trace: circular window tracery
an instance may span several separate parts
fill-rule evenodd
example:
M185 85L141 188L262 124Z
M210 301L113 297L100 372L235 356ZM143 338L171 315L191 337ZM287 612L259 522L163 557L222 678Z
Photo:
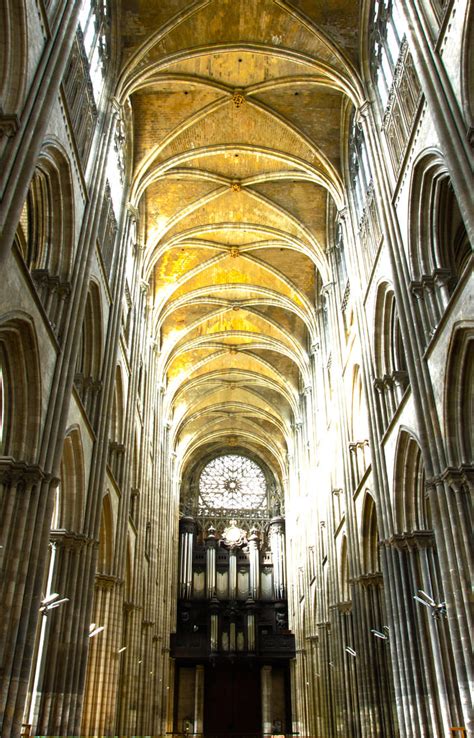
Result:
M204 467L199 480L199 511L223 509L228 510L263 510L267 508L267 485L264 473L260 467L248 457L232 454L216 457Z

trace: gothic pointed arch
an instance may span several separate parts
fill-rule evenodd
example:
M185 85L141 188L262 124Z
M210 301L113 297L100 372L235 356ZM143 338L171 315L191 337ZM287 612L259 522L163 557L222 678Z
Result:
M370 453L368 435L368 417L364 390L363 386L360 366L356 363L352 370L351 405L351 440L349 446L351 457L354 490L358 487L370 463Z
M0 122L7 136L13 136L19 125L19 119L25 94L27 78L28 51L27 15L24 0L6 0L2 4L0 10Z
M64 440L60 471L59 506L56 521L56 528L78 533L82 532L85 508L85 477L84 454L80 427L73 427L68 432Z
M125 449L124 442L124 425L125 403L122 369L119 364L116 368L114 390L109 430L109 465L116 482L120 485L122 481L123 465L123 461Z
M449 348L447 362L447 378L444 402L444 419L449 461L450 465L457 467L464 465L469 469L474 463L474 443L472 419L474 411L474 326L462 323L455 326Z
M91 280L87 298L76 364L75 385L81 398L84 407L93 426L96 427L98 403L101 389L101 381L103 346L103 333L102 329L103 319L100 289L96 281Z
M474 11L471 5L468 4L466 11L463 37L462 41L461 72L462 105L467 129L472 131L474 123L474 79L474 32L473 27Z
M376 504L373 497L369 491L366 491L362 513L361 539L362 547L362 568L364 573L375 573L380 572L379 543L379 535Z
M2 406L1 410L2 422L0 438L0 453L4 456L10 456L19 460L24 460L30 463L34 462L38 446L41 420L40 400L41 394L40 361L36 333L33 323L29 316L22 314L7 314L0 321L0 375Z
M72 180L68 155L55 140L45 142L40 154L21 215L15 239L16 244L30 273L43 306L54 329L60 339L65 313L65 309L70 293L75 244L74 203Z
M396 528L399 533L430 529L430 518L424 466L420 447L414 435L405 429L398 434L396 457L396 463L394 473L394 486L393 493L395 502L396 522Z
M103 498L102 505L100 525L99 536L99 545L97 565L97 571L101 574L111 574L113 565L114 547L114 519L110 497L110 493L106 493Z
M392 288L388 282L383 281L378 285L375 309L374 324L374 354L375 376L374 385L377 392L383 425L385 430L400 404L408 384L408 376L403 341L395 296Z
M345 603L350 602L352 598L351 594L350 583L349 555L347 535L343 535L340 547L339 576L339 601Z
M438 151L428 151L421 154L415 165L412 176L410 205L410 255L412 275L411 289L415 299L426 344L430 341L445 311L457 284L468 272L468 266L472 261L472 250L446 165Z

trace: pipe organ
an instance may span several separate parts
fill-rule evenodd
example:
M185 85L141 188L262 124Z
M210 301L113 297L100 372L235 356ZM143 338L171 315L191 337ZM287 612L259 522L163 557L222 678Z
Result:
M170 645L174 674L173 723L175 734L188 733L218 735L238 731L252 734L291 732L290 662L295 658L295 638L288 628L285 525L275 478L246 455L226 454L210 460L194 477L192 473L182 492L182 515L179 528L178 594L176 632L171 634Z
M248 531L238 526L235 520L230 520L220 533L211 524L205 531L199 520L184 515L180 520L179 593L177 632L172 639L172 650L176 657L229 655L250 655L288 658L294 655L294 638L287 625L285 541L285 522L282 516L271 517L261 529L250 525Z

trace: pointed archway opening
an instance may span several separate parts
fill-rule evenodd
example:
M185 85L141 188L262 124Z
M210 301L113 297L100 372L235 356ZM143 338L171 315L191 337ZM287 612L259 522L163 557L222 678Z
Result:
M174 731L178 733L203 733L207 736L233 736L291 732L289 663L295 654L294 635L289 631L286 592L285 522L278 480L263 460L243 449L232 449L203 458L189 471L183 484L181 499L177 618L176 631L171 640L171 650L175 665Z

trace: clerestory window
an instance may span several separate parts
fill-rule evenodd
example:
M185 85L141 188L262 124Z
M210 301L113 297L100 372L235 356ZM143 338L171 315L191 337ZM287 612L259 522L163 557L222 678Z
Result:
M353 115L349 143L349 165L351 185L354 197L354 202L358 221L360 219L366 206L368 195L372 189L372 175L369 163L367 149L363 132L361 127L357 121L356 115Z
M88 60L90 77L96 104L98 105L103 87L105 78L106 66L109 55L109 42L108 38L109 22L107 0L83 0L79 17L79 24L83 37L84 50Z
M387 105L402 44L405 37L405 25L404 20L397 8L397 3L393 0L375 0L372 19L371 48L371 66L373 78L376 84L383 109Z

